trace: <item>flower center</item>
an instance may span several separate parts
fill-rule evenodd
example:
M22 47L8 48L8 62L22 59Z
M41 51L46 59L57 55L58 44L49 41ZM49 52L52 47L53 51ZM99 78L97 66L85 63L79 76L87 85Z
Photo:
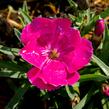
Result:
M57 50L58 49L54 49L52 50L51 51L49 56L51 59L55 59L58 58L60 54Z

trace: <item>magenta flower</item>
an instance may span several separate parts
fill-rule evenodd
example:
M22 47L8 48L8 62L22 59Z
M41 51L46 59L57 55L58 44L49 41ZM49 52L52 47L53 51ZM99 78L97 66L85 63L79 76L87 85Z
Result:
M97 36L101 36L103 34L105 27L104 19L100 19L96 21L95 29L95 33Z
M102 86L102 91L104 95L109 96L109 85L105 83L103 83Z
M43 89L52 90L60 87L66 85L71 85L78 81L80 77L79 73L76 71L78 70L87 64L88 64L91 58L93 51L92 45L91 42L86 39L82 38L81 39L80 33L78 30L71 27L71 23L69 19L63 18L51 18L53 19L45 18L35 18L32 22L25 27L22 32L21 39L25 47L21 49L20 54L24 60L25 60L34 66L27 74L27 78L28 77L30 82L34 85L41 89Z

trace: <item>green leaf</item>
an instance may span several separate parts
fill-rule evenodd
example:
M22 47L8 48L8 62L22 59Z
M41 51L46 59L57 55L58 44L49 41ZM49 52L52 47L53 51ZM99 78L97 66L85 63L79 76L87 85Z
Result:
M87 24L89 25L87 25L83 28L82 33L81 31L82 36L86 34L90 31L91 31L91 30L95 24L96 21L101 17L102 18L106 18L109 14L108 15L109 11L109 8L107 9L99 15L96 15L89 20L91 21Z
M28 2L24 1L22 10L28 14L29 16L29 11L28 8L27 3Z
M109 109L109 98L105 98L107 97L104 98L101 100L103 108L104 109Z
M108 66L109 64L109 30L107 25L105 25L105 31L103 36L102 47L100 54L98 54L98 55L102 61L106 63Z
M0 52L5 54L8 55L18 55L19 49L17 48L12 48L6 47L2 45L0 45Z
M72 0L68 0L68 2L72 8L73 7L75 9L77 9L78 5Z
M14 32L17 37L19 41L21 41L20 38L21 33L20 32L18 29L14 28Z
M77 83L72 86L70 86L66 85L65 88L68 95L71 100L73 100L75 96L78 96L79 92L79 87L78 89L79 83Z
M91 99L92 95L96 94L95 93L95 87L92 87L88 92L78 104L74 107L72 108L75 109L82 109L89 100Z
M14 62L10 61L0 61L0 69L1 67L0 72L0 77L4 77L17 78L22 78L23 77L24 79L25 75L25 71L26 73L28 68L27 67L23 67L23 65L21 66Z
M108 8L101 13L100 12L100 16L103 18L107 18L105 17L109 16L109 8Z
M0 71L0 77L4 77L17 78L26 78L25 74L21 74L21 72L15 72L7 70L3 71Z
M6 109L16 109L16 108L19 103L19 101L23 99L23 95L25 94L29 87L29 85L28 84L24 84L16 90L15 94L8 104L5 108Z
M19 11L21 15L24 19L25 23L25 25L31 22L32 20L28 14L29 13L27 13L20 8Z
M94 55L93 54L92 60L102 69L105 74L105 75L109 76L109 67L102 61L100 59Z
M90 22L83 28L82 33L81 31L82 36L86 34L90 31L92 31L90 30L94 27L95 23L99 18L99 16L94 16L91 20L90 18Z
M21 23L23 28L24 28L26 24L23 20L24 20L22 17L18 16L19 19Z
M65 88L68 95L71 100L73 99L75 95L74 90L72 93L68 85L66 85ZM73 89L73 88L72 87L72 89Z
M101 74L84 74L86 75L81 75L79 82L80 80L80 82L93 81L91 80L96 81L104 81L108 79L109 79L109 76L105 76Z
M28 7L26 2L25 0L22 8L19 8L19 12L21 15L21 17L19 17L20 20L23 26L24 26L31 22L32 20L30 16L29 17L29 12Z

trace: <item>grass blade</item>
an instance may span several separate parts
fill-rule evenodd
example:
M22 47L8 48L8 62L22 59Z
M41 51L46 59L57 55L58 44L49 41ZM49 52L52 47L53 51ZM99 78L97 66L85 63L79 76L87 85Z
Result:
M105 75L109 76L109 67L102 61L97 57L96 57L94 54L92 58L94 62L96 62L97 65L102 69L105 74Z
M24 94L25 94L29 87L29 85L27 84L23 84L21 87L16 90L15 94L8 104L5 108L6 109L16 109L17 106L19 102L22 98Z

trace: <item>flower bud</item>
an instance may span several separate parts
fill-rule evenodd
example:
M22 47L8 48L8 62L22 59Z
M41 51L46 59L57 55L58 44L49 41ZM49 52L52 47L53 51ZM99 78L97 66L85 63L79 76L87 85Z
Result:
M104 95L109 96L109 85L105 83L103 83L102 86L102 90L103 94L106 94Z
M95 30L95 35L100 36L103 34L105 27L104 19L100 19L96 21Z

